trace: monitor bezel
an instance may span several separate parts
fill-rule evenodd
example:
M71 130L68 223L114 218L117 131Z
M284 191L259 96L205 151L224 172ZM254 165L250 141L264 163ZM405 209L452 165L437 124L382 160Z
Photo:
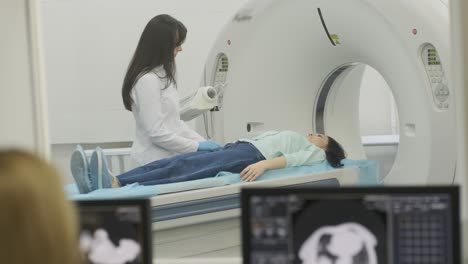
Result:
M143 233L143 242L142 249L143 264L149 264L153 263L152 256L153 256L152 237L151 210L150 199L100 199L96 200L75 200L76 208L79 220L79 207L84 206L139 206L141 215L143 229L148 231ZM80 225L82 223L78 222Z
M249 227L250 211L250 197L254 195L274 195L297 194L305 193L324 194L401 194L431 194L442 193L447 194L451 197L452 203L452 214L453 240L452 247L453 263L460 263L461 259L461 243L460 232L461 228L460 219L460 209L459 186L453 185L444 186L441 185L437 186L364 186L354 187L350 186L342 187L293 187L271 188L245 187L241 189L241 227L242 249L243 264L250 264L250 231Z

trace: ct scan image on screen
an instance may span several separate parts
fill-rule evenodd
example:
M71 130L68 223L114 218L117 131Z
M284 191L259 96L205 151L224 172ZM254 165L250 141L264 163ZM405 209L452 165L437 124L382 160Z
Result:
M79 243L80 249L84 257L89 263L96 264L128 264L126 263L137 264L144 263L143 258L143 250L145 250L143 232L145 232L143 222L141 209L139 206L125 205L85 205L81 204L79 207L80 219L80 230Z
M336 263L337 260L341 263L350 263L371 264L384 263L386 256L387 239L386 220L388 216L385 211L382 204L375 204L357 199L351 199L349 200L341 200L301 201L296 203L296 212L291 215L292 230L291 242L294 248L295 258L294 263L302 263L306 264L319 263ZM319 217L315 217L316 212L325 212L331 211L323 214Z
M262 264L329 264L348 263L352 264L423 263L452 263L451 239L452 223L450 196L444 193L428 194L341 194L304 194L260 195L252 194L248 202L249 217L247 226L249 235L249 263Z

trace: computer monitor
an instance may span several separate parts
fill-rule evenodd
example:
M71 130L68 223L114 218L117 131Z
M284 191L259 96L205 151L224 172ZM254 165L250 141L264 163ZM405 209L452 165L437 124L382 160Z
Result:
M242 216L243 256L245 264L281 264L286 263L297 264L348 263L371 264L459 264L460 258L459 189L455 186L425 187L359 187L323 188L280 188L270 189L244 188L241 193Z
M147 264L152 263L151 229L150 212L150 204L149 200L143 199L130 199L126 200L110 200L76 201L80 222L80 249L88 263L98 263L102 264L111 263L118 263Z

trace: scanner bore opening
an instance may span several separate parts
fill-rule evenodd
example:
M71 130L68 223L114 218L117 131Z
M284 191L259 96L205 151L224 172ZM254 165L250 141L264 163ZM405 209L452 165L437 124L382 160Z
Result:
M393 166L397 153L399 142L399 122L397 105L390 87L381 74L374 68L369 65L361 63L348 63L333 70L323 82L317 99L315 103L314 123L314 130L318 133L329 134L338 140L344 147L350 159L367 159L378 160L380 167L379 179L383 180Z

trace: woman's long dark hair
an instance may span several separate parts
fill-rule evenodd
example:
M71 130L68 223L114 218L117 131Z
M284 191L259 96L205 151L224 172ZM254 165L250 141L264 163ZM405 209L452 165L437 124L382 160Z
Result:
M122 88L122 96L124 105L126 110L132 111L132 105L133 101L131 97L131 91L138 78L142 75L152 70L157 67L162 65L167 75L159 77L167 80L166 88L172 83L176 86L175 74L176 70L174 56L174 50L183 43L186 37L187 31L186 27L179 21L169 15L163 14L153 17L147 24L142 34L132 59L128 67L124 80Z
M332 167L337 168L341 167L344 165L340 161L346 157L346 156L345 152L341 145L334 139L332 137L328 136L328 145L326 151L325 149L326 158L329 163Z

